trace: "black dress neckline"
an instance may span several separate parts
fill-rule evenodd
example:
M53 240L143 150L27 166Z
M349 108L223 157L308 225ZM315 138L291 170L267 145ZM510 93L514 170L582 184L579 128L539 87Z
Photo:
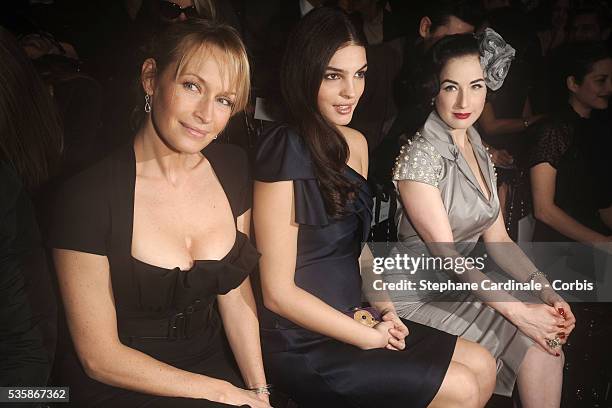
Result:
M129 238L126 241L129 256L132 261L148 269L164 271L177 271L185 273L192 272L200 266L209 263L219 263L228 262L237 248L239 240L239 234L243 235L248 240L247 236L236 228L232 246L228 252L221 259L196 259L192 261L192 265L187 269L182 269L177 266L172 268L168 268L151 264L137 258L132 255L132 250L134 219L135 187L136 179L136 159L133 143L130 147L131 160L130 173L128 183L130 184L129 189L130 193L128 206L132 210L126 212L127 219L125 224ZM234 224L236 227L236 218L229 198L223 183L224 178L217 170L214 163L204 152L206 148L200 151L209 162L214 175L219 182L224 193L234 220ZM210 145L206 147L211 147L214 145Z

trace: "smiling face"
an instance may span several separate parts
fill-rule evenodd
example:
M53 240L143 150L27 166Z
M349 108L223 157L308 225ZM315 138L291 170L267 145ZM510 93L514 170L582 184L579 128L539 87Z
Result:
M319 112L332 125L346 125L351 121L354 110L359 99L363 93L365 85L365 72L367 68L366 52L364 47L355 45L349 45L337 50L330 60L323 77L318 93L317 101Z
M609 99L612 94L612 58L607 58L594 63L591 72L585 75L581 83L577 84L571 76L568 81L568 87L570 91L570 101L574 106L578 105L584 110L589 111L593 109L606 109L608 106Z
M168 148L176 152L195 153L207 146L225 127L232 113L236 92L231 85L227 67L222 67L222 51L215 46L209 46L194 54L181 68L176 76L177 63L172 64L160 74L146 76L147 72L155 71L155 63L152 59L146 60L143 69L143 76L151 79L143 81L144 89L151 97L152 110L149 118L157 134Z
M450 59L442 69L440 75L440 92L435 98L435 109L444 122L453 129L466 129L473 125L481 114L485 103L487 90L484 80L484 74L477 55L468 55Z

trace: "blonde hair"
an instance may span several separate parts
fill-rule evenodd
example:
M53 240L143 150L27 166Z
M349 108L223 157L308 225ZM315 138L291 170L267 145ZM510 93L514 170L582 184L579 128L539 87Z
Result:
M230 26L201 19L188 19L170 25L163 31L156 36L150 46L149 57L154 59L156 63L156 75L159 76L172 65L176 63L175 76L179 75L187 64L196 58L204 58L214 54L221 57L219 63L224 75L227 71L231 87L235 89L236 94L232 114L236 114L245 108L248 102L250 89L250 68L246 50L237 32Z

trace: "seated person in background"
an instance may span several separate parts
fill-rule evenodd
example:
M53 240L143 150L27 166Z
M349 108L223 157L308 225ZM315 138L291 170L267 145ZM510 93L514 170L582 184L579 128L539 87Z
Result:
M610 16L604 10L600 10L596 8L579 8L571 13L568 26L568 42L598 41L602 41L608 38L610 34Z
M603 43L582 43L569 45L559 50L552 65L558 69L554 76L554 82L558 91L552 99L562 102L556 113L539 124L533 129L536 140L529 153L529 161L534 211L536 222L533 241L575 241L587 243L612 242L612 226L609 215L612 210L612 202L597 198L610 195L609 174L599 174L595 167L603 160L609 161L609 157L595 159L597 152L608 143L610 132L609 122L594 117L594 111L608 109L609 99L612 95L612 58L608 49Z
M540 42L543 56L548 56L553 50L566 42L567 38L567 26L569 13L571 9L571 0L549 0L551 1L542 2L540 6L543 13L543 19L547 19L547 27L537 32Z
M492 359L483 348L434 329L398 318L389 302L374 303L382 317L370 328L343 313L361 305L361 280L358 260L370 226L372 199L365 179L368 167L367 143L361 133L346 127L363 91L367 63L364 42L346 15L339 10L323 7L306 14L289 38L281 70L281 82L289 123L277 125L264 135L256 155L254 201L254 223L258 248L261 253L260 270L264 307L261 314L263 347L267 373L276 386L303 407L471 407L483 407L489 398L494 381Z
M398 222L398 245L390 257L400 256L419 257L423 254L438 257L466 258L471 256L479 239L483 239L488 254L499 267L517 281L547 283L544 276L508 236L500 210L493 166L477 132L473 126L483 110L488 88L498 89L507 73L513 51L496 32L488 29L477 39L471 34L448 36L434 45L426 71L430 74L422 78L425 89L429 89L430 113L423 126L403 148L396 162L394 174L402 205L395 216ZM539 294L543 303L524 302L504 290L452 291L436 291L432 289L420 292L408 290L392 291L390 295L400 316L479 343L490 351L499 363L495 394L511 396L516 382L523 408L560 408L564 361L561 347L574 327L575 320L568 304L551 289L543 289ZM439 271L441 281L451 279L480 285L487 278L477 267L471 267L464 271ZM416 279L434 279L438 271L422 267L410 271L394 269L385 272L385 279L391 283L401 282L418 273ZM488 61L489 65L482 66L480 61ZM492 42L497 47L485 47Z
M57 307L37 222L36 212L31 198L35 198L41 186L56 169L62 145L62 130L59 117L47 89L15 39L11 34L0 27L0 125L0 386L46 386L52 365L55 351Z
M479 3L469 0L433 0L426 2L418 20L418 25L413 30L417 35L416 39L411 35L379 46L367 48L369 65L367 81L362 103L357 106L351 126L365 134L371 153L371 168L369 177L379 182L390 182L393 162L399 151L400 137L404 134L413 134L426 118L418 115L414 105L415 93L419 85L415 82L420 75L423 60L430 47L446 35L473 32L480 20L482 15ZM398 59L401 65L394 61Z
M246 155L238 147L213 143L232 115L245 107L249 90L249 64L243 44L234 29L202 20L192 19L174 23L154 38L148 59L143 62L141 78L145 101L143 122L134 139L65 184L57 202L49 238L74 348L58 357L57 384L71 386L71 401L81 406L214 407L246 405L256 408L269 407L266 382L262 364L256 309L248 276L256 268L258 256L248 239L250 220L250 190Z

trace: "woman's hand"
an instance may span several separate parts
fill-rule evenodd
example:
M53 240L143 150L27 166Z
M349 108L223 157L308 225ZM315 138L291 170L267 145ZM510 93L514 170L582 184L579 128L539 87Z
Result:
M564 327L562 331L564 336L559 336L562 344L566 343L567 339L575 327L576 319L572 312L569 304L562 299L555 301L552 306L557 310L559 314L565 318Z
M390 311L383 314L382 320L386 322L393 322L394 327L388 331L392 337L390 338L386 348L397 351L405 349L405 338L410 333L408 329L402 321L396 314L395 312Z
M560 316L564 318L563 328L559 337L562 344L566 344L567 338L573 330L575 326L576 319L572 312L569 304L563 300L563 298L557 293L551 290L549 293L543 293L542 300L547 304L554 308L558 312Z
M221 394L216 402L220 402L226 404L238 406L248 405L252 408L271 408L266 394L256 394L254 392L239 388L227 382L221 390ZM265 395L265 397L261 396Z
M255 394L258 399L264 402L269 405L269 394L263 393L258 393L260 394Z
M394 328L393 322L382 321L374 326L372 330L373 335L366 340L365 344L360 345L359 347L364 350L383 348L387 347L393 337L390 333L390 330Z
M552 355L559 356L559 350L551 347L547 344L546 340L551 340L557 338L561 339L560 334L566 332L565 327L565 320L554 307L542 304L521 304L520 310L509 318L522 332L533 340Z

